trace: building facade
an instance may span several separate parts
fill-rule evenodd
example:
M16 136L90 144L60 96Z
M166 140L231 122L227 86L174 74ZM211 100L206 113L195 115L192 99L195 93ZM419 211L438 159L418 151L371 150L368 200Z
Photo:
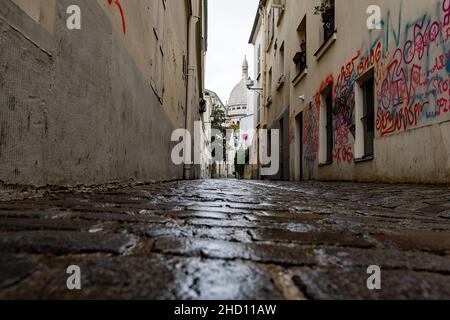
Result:
M450 62L450 6L447 0L418 1L358 0L261 0L250 43L262 43L257 37L263 37L261 84L263 90L259 116L260 128L281 129L280 141L281 163L278 178L294 180L331 180L442 183L450 183L450 97L449 84Z
M207 0L166 1L162 0L127 1L119 0L4 0L0 9L0 100L1 104L0 115L0 180L3 185L90 185L132 180L145 182L200 177L200 169L193 165L175 166L171 159L171 149L176 143L170 141L174 129L185 128L193 132L195 120L200 120L199 103L204 93L204 56L206 49L206 35ZM81 18L80 30L69 28L69 18L78 13Z

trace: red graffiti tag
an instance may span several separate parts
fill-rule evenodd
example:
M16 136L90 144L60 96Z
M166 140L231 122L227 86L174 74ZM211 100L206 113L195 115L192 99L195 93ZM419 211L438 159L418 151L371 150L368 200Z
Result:
M444 0L444 1L442 4L442 9L445 14L443 20L443 26L447 26L450 25L450 0Z
M404 106L406 107L399 106L397 110L394 112L390 110L384 112L380 107L378 110L376 125L377 129L381 137L383 137L398 131L405 130L413 126L417 125L424 111L429 106L429 102L417 102L410 106Z
M336 145L334 146L333 155L334 162L335 160L338 166L344 163L350 164L353 162L354 156L352 149L350 146L341 146Z
M330 74L321 84L319 89L314 96L314 101L317 107L320 109L321 103L321 95L324 90L329 86L331 85L333 90L332 89L332 94L333 100L334 102L334 88L333 84L334 82L334 78L332 74Z
M122 25L123 33L126 34L126 23L123 9L120 3L120 0L113 0L108 0L108 4L111 5L113 4L113 1L115 2L114 3L117 7L120 13L122 21Z

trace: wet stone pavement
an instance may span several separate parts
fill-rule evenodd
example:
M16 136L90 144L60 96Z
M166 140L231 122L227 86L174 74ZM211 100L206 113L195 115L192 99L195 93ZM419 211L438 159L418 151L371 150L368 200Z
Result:
M47 193L44 197L19 201L0 202L0 299L98 299L352 299L450 299L450 189L444 186L425 186L312 182L303 183L222 180L176 182L128 187L115 190L64 191ZM373 264L381 267L382 290L372 291L367 289L367 268ZM67 290L67 268L72 264L81 268L82 291Z

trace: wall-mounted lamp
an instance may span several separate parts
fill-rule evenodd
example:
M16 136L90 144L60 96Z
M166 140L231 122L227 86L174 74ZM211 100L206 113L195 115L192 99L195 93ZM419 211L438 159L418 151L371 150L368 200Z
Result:
M255 83L253 80L248 80L246 85L248 90L253 91L255 91L259 93L260 94L262 94L263 90L263 88L256 88L254 87Z

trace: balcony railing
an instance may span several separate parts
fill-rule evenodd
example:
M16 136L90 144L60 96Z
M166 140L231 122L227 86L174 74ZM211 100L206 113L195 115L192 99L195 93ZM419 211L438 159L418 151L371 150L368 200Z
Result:
M297 52L293 59L294 64L297 66L298 73L300 73L304 71L307 67L307 58L306 51L300 51L302 52Z

